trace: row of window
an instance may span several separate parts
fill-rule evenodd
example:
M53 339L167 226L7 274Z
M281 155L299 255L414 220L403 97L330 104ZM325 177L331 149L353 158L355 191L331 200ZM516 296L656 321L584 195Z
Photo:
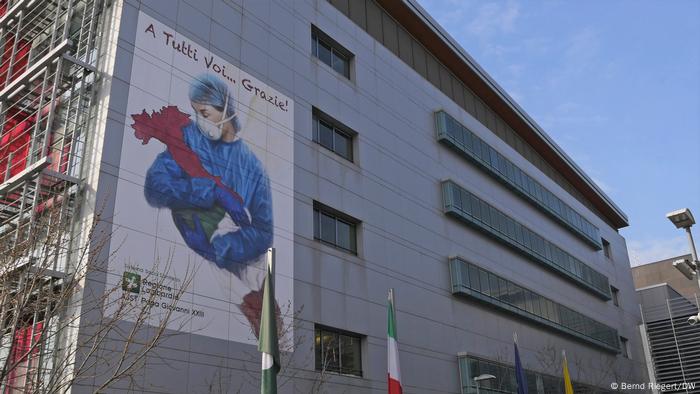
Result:
M458 358L462 385L462 394L472 394L477 393L474 378L484 374L495 375L495 379L481 380L480 385L480 393L518 393L515 369L512 365L483 359L472 356L463 355ZM562 376L555 376L529 370L524 370L528 388L527 392L535 394L558 394L564 392L564 382ZM592 386L573 381L572 385L575 393L582 394L591 394L612 393L614 392L600 387ZM561 363L551 360L553 365L561 365Z
M604 275L590 267L552 243L453 182L448 180L443 183L442 187L445 212L458 218L485 232L505 244L524 254L533 260L552 268L596 295L606 300L610 300L610 291L608 278Z
M363 336L353 333L324 326L316 325L315 330L314 346L315 358L315 370L322 372L328 372L359 376L363 376L362 363L362 344ZM513 366L464 355L460 355L459 360L459 367L463 382L462 393L472 393L475 389L473 378L483 374L492 374L498 378L495 380L482 382L482 388L495 390L505 393L517 393L517 384L515 378L515 372ZM528 392L535 393L560 393L563 386L562 378L535 372L525 369L526 378L528 383ZM604 392L599 388L573 382L575 393L597 393ZM622 353L627 358L627 340L621 337Z
M495 274L459 258L450 258L450 265L453 293L470 295L506 310L535 321L607 349L617 351L619 347L617 331L580 313L514 283Z
M599 250L602 248L600 238L599 229L572 208L509 160L449 115L443 111L435 112L437 135L438 140L457 150L461 154L485 168L488 173L515 190L536 206L562 223L574 233Z

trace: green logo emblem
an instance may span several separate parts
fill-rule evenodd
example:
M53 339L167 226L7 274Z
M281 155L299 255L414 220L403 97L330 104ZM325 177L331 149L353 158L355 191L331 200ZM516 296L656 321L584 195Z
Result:
M140 293L141 281L141 276L135 273L129 272L124 272L123 275L122 286L122 290L127 292L136 293Z

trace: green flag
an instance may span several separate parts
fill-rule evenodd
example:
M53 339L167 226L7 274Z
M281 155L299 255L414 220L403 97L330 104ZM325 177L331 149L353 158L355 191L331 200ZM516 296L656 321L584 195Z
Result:
M262 363L261 394L277 394L277 374L280 368L276 318L275 309L274 282L274 272L273 268L274 260L274 249L269 249L267 255L267 268L266 277L264 283L264 290L262 308L262 315L260 325L260 330L258 350L262 353Z

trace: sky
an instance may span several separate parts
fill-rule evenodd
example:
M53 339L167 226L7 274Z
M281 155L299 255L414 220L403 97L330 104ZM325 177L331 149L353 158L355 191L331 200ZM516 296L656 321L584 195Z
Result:
M689 245L684 231L676 229L665 217L665 213L688 207L700 223L700 1L681 0L667 1L553 1L417 0L427 11L556 142L629 217L630 226L619 231L626 239L632 266L689 253ZM696 245L700 248L700 224L693 227Z

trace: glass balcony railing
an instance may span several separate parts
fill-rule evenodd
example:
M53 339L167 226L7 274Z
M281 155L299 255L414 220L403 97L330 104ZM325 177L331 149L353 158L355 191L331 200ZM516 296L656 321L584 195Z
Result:
M590 267L533 231L513 219L450 180L446 180L442 185L444 208L445 213L456 218L489 235L532 260L549 268L599 297L606 300L611 299L609 282L606 276Z
M620 347L618 334L617 330L588 317L574 310L545 297L460 258L451 258L449 262L453 294L465 295L537 323L587 342L612 352L618 352Z
M440 111L435 113L436 120L437 138L440 142L447 145L460 154L478 165L490 175L516 192L540 210L552 217L575 235L597 250L602 250L602 244L599 229L555 195L470 131L445 112Z

